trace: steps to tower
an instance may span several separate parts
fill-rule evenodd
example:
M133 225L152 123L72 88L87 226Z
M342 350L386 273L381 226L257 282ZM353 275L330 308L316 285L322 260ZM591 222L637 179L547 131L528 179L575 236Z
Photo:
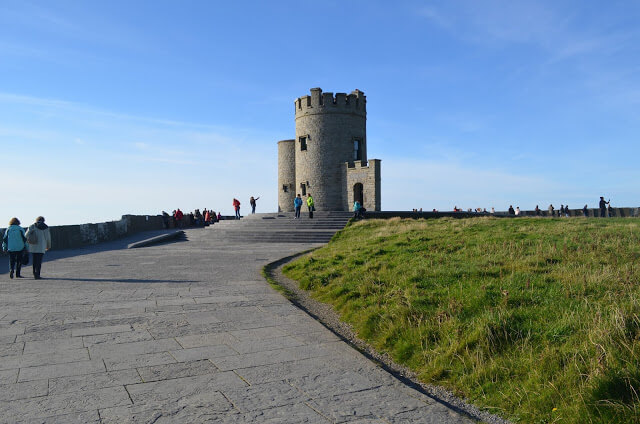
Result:
M222 241L254 243L328 243L335 233L346 226L353 214L349 212L314 212L314 219L309 219L306 213L302 211L300 219L295 219L293 211L284 213L269 213L249 215L239 220L224 220L206 228L210 235Z

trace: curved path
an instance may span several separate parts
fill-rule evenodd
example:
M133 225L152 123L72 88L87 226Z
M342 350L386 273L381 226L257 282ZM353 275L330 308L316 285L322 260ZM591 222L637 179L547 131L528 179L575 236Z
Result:
M32 280L28 269L23 280L10 280L7 274L0 274L0 422L21 423L331 423L465 423L473 421L397 381L273 290L260 275L261 268L267 263L317 245L219 243L202 230L186 230L188 241L128 250L122 248L125 242L77 251L46 254L41 281Z

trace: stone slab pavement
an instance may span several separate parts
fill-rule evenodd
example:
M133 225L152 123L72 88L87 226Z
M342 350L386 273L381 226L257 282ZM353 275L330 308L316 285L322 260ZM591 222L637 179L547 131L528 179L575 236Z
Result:
M286 244L219 244L205 229L186 230L188 241L127 250L125 239L115 249L87 248L80 253L54 252L46 254L42 270L43 280L32 280L29 266L23 273L27 278L10 280L7 273L0 274L0 423L165 423L466 423L474 421L399 382L273 290L260 275L261 268L266 264L314 245Z

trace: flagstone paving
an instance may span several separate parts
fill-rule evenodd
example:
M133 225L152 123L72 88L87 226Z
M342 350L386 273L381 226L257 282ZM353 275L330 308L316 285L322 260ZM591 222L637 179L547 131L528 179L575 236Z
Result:
M6 273L0 274L0 422L15 423L324 423L466 423L474 421L404 384L377 366L273 290L259 274L264 264L317 245L284 243L246 244L216 241L207 230L187 230L187 241L127 250L121 244L46 254L42 270L43 280L33 280L27 267L24 280L10 279Z

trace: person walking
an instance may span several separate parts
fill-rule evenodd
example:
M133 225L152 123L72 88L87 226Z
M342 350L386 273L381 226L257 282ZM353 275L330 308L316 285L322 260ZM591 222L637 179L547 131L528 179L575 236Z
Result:
M588 206L589 205L585 204L582 210L583 212L584 217L588 217Z
M294 219L299 219L300 217L301 208L303 204L303 200L301 199L301 195L298 193L296 198L294 198L294 205L295 215Z
M232 204L234 208L235 211L235 215L236 219L240 219L240 206L241 204L238 199L234 198Z
M22 260L23 252L26 247L26 238L24 230L20 225L20 221L14 216L9 222L9 226L4 232L2 246L3 250L9 253L10 259L10 278L13 279L14 275L14 270L16 278L22 278L21 273Z
M306 202L308 207L309 213L309 218L312 219L313 217L313 213L315 209L314 202L314 200L311 194L310 193L307 195L307 199Z
M548 208L549 215L550 217L554 217L554 208L552 204L550 204Z
M252 214L255 214L256 205L256 201L261 197L254 198L253 196L251 196L250 201L250 205L252 209Z
M600 199L599 203L600 215L602 218L606 217L607 211L607 205L611 204L610 203L610 199L609 201L605 201L603 196L601 196Z
M32 254L32 262L33 274L35 279L41 279L41 267L45 251L48 251L51 247L51 237L49 228L45 223L45 218L41 216L36 218L36 222L29 227L26 234L26 238L29 245L29 249Z

